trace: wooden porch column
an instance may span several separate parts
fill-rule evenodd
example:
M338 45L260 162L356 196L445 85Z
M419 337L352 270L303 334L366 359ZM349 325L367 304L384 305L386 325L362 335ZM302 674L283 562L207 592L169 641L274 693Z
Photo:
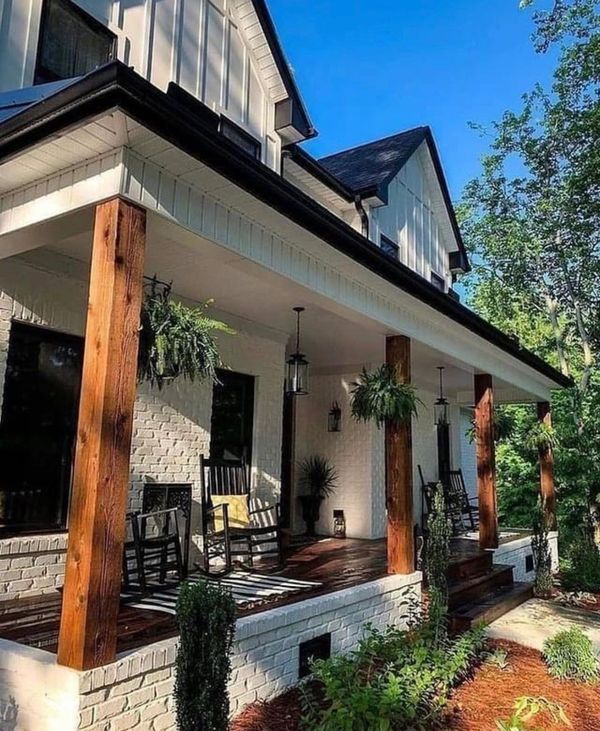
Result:
M386 425L385 434L387 510L388 514L387 541L387 568L389 574L409 574L415 570L414 559L412 460L412 428L410 423L402 425ZM386 363L396 368L400 381L407 383L411 382L411 340L404 336L393 336L386 339Z
M475 403L475 423L477 455L477 476L479 507L479 542L482 549L498 547L498 526L496 480L494 428L494 404L492 376L488 374L475 374L474 379Z
M556 498L554 480L554 459L552 447L539 448L540 478L540 488L542 501L549 528L552 530L556 530ZM550 404L546 401L537 403L537 415L539 421L549 427L552 425Z
M77 669L87 669L114 661L116 656L117 624L125 527L134 401L135 397L140 314L142 295L146 216L145 211L119 198L97 205L94 226L82 379L69 523L69 536L58 651L58 663Z

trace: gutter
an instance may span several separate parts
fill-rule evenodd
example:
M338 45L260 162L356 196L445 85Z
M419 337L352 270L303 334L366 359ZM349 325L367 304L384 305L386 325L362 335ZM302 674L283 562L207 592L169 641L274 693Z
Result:
M120 62L113 62L89 74L73 84L0 124L0 163L51 136L64 133L66 128L119 107L131 117L172 144L213 169L267 205L364 267L519 360L562 387L571 387L573 382L533 353L522 348L504 333L467 308L436 288L400 262L390 258L363 236L272 170L250 156L240 153L239 147L218 133L218 116L199 101L172 83L167 94L161 91Z

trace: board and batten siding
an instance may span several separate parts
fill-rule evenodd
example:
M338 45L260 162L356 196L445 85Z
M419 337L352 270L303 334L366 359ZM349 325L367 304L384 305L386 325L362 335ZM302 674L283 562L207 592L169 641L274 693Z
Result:
M172 80L214 110L223 113L261 142L263 161L276 170L279 164L280 140L274 129L274 104L287 96L252 5L248 0L78 0L73 1L114 32L117 38L117 57L163 91ZM0 92L33 85L43 0L0 0Z
M388 205L371 209L371 239L379 245L382 233L399 245L399 260L429 281L433 272L444 279L448 287L451 286L451 277L448 266L448 253L456 247L456 243L446 235L443 224L440 220L432 189L431 177L426 173L430 163L423 144L410 158L388 186Z

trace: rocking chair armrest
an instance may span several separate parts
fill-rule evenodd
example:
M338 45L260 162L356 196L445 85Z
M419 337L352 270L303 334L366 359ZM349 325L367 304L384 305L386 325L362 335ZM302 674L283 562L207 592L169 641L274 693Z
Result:
M255 515L268 512L275 510L275 511L279 512L280 506L279 502L272 505L257 509L249 511L249 515Z
M216 506L206 506L204 509L205 513L205 521L210 515L214 515L218 510L221 510L223 515L223 530L218 532L220 533L224 531L227 536L229 533L229 525L228 506L225 502L221 504Z

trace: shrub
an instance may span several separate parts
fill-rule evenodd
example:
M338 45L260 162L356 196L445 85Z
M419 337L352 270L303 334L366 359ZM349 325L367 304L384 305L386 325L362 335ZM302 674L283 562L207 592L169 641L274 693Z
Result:
M558 679L566 679L579 680L585 682L592 682L598 679L598 663L593 651L592 641L578 628L574 627L568 630L562 631L544 642L543 655L552 676Z
M565 559L561 566L561 583L566 590L595 592L600 591L600 553L589 531L583 531L577 536L567 551Z
M230 593L221 587L203 582L183 584L177 602L177 618L180 635L180 642L177 656L175 690L177 725L179 731L228 731L229 702L227 686L231 671L230 654L235 629L235 603Z
M449 523L446 513L444 495L442 485L438 483L433 496L433 510L428 520L428 532L426 544L426 570L429 599L429 625L433 635L434 644L438 646L445 641L447 635L448 595L448 586L447 577L450 553L449 543L451 532Z
M539 502L533 518L533 534L531 542L532 547L535 571L534 594L539 597L549 597L553 586L552 567L552 560L548 538L548 525L542 504Z
M313 666L313 678L317 681L317 690L312 685L303 689L303 727L310 730L329 731L388 731L401 728L430 729L440 718L447 703L451 689L468 675L483 649L485 641L483 629L471 630L452 642L448 642L441 648L434 648L427 625L407 633L393 627L380 631L370 628L356 650L348 656L337 656L325 661L316 661Z

